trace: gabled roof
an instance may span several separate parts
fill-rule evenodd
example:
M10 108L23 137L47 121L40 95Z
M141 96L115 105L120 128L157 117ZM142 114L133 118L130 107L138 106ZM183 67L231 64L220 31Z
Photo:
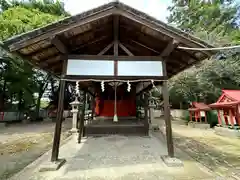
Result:
M207 105L205 103L199 102L192 102L192 107L188 109L191 111L198 111L200 110L207 111L212 109Z
M223 93L230 98L236 101L240 101L240 90L222 90Z
M41 28L11 38L3 42L3 47L29 61L35 65L45 70L53 73L59 75L62 68L63 52L67 52L73 54L82 54L95 55L113 42L113 26L115 17L118 17L118 39L122 45L123 45L136 56L156 56L161 55L172 42L176 41L178 46L193 47L197 48L212 47L212 46L203 41L180 30L164 23L146 14L124 4L119 2L112 2L93 9L64 19ZM194 64L212 55L215 52L207 51L194 51L175 48L168 57L164 57L167 59L167 72L169 77L174 75ZM126 51L119 50L119 55L126 55ZM108 54L111 54L113 48L109 50ZM60 46L56 47L57 42Z
M212 108L218 108L231 107L235 107L235 106L240 104L240 90L222 90L222 94L219 98L217 102L209 105ZM222 101L224 97L227 97L229 101Z

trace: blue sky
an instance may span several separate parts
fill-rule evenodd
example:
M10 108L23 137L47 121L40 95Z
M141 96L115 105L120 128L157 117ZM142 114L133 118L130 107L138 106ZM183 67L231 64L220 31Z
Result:
M167 12L167 7L171 4L171 0L118 0L130 6L146 13L156 18L165 22L166 22L166 18L169 14L168 10ZM65 9L73 15L74 15L93 8L112 1L113 0L87 0L83 1L79 0L64 0L65 4Z

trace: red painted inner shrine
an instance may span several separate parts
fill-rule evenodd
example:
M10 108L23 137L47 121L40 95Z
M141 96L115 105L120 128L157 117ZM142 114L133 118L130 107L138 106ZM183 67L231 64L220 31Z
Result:
M123 117L136 116L136 94L134 89L133 89L129 92L128 93L126 84L123 84L119 86L118 85L116 94L117 114L119 117ZM114 86L107 84L105 89L103 93L100 89L96 92L97 95L95 99L96 106L95 107L95 112L96 116L111 117L115 116L114 115L114 105L115 101L114 90Z

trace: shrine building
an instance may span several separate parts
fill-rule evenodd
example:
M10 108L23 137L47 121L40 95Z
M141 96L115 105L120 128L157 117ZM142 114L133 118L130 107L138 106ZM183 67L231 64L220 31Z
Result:
M91 96L92 102L93 117L90 124L84 124L84 110L79 121L79 143L83 134L88 135L105 133L147 135L149 130L148 105L148 91L155 85L162 86L162 91L164 102L164 117L166 125L166 131L168 154L171 158L174 156L168 91L167 84L167 80L173 76L195 64L213 55L215 52L211 51L191 50L191 48L211 48L214 47L201 40L189 34L162 22L146 14L124 4L118 1L109 3L74 16L69 17L54 23L8 39L1 44L9 52L31 63L34 67L39 68L54 75L60 79L60 87L59 98L51 161L57 161L58 159L61 130L63 115L63 102L65 86L67 81L78 83L79 87L84 93L83 98L80 98L84 106L86 99L86 93ZM138 117L137 106L137 99L141 102L144 115L143 118Z

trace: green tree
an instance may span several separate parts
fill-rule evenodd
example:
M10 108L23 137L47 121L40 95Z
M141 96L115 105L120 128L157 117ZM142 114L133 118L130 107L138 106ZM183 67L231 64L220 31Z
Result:
M171 23L185 31L189 32L198 37L217 47L235 44L239 44L240 31L237 23L239 19L237 12L238 7L239 9L239 4L234 1L219 0L211 1L204 1L196 0L188 2L189 1L173 0L173 6L169 7L171 13L168 19L170 23ZM215 58L214 56L209 60L204 60L202 63L183 72L171 79L169 83L170 95L170 100L186 103L186 101L203 101L207 103L215 102L221 93L221 89L240 89L239 85L240 73L239 69L240 65L238 50L234 50L232 51L220 51ZM221 56L223 60L218 60Z
M17 101L19 105L18 107L24 109L24 108L33 107L33 103L36 107L36 117L40 116L39 115L40 100L49 82L49 75L46 73L35 69L27 63L21 59L12 56L0 49L0 65L1 81L0 85L1 89L1 103L3 108L5 102L10 102L10 105L13 101ZM64 10L63 4L59 1L39 1L35 0L25 1L12 1L9 3L4 0L0 0L0 5L2 12L0 12L0 41L8 38L15 35L26 32L33 29L40 27L58 20L69 14ZM39 94L38 99L35 101L33 94L37 92Z

